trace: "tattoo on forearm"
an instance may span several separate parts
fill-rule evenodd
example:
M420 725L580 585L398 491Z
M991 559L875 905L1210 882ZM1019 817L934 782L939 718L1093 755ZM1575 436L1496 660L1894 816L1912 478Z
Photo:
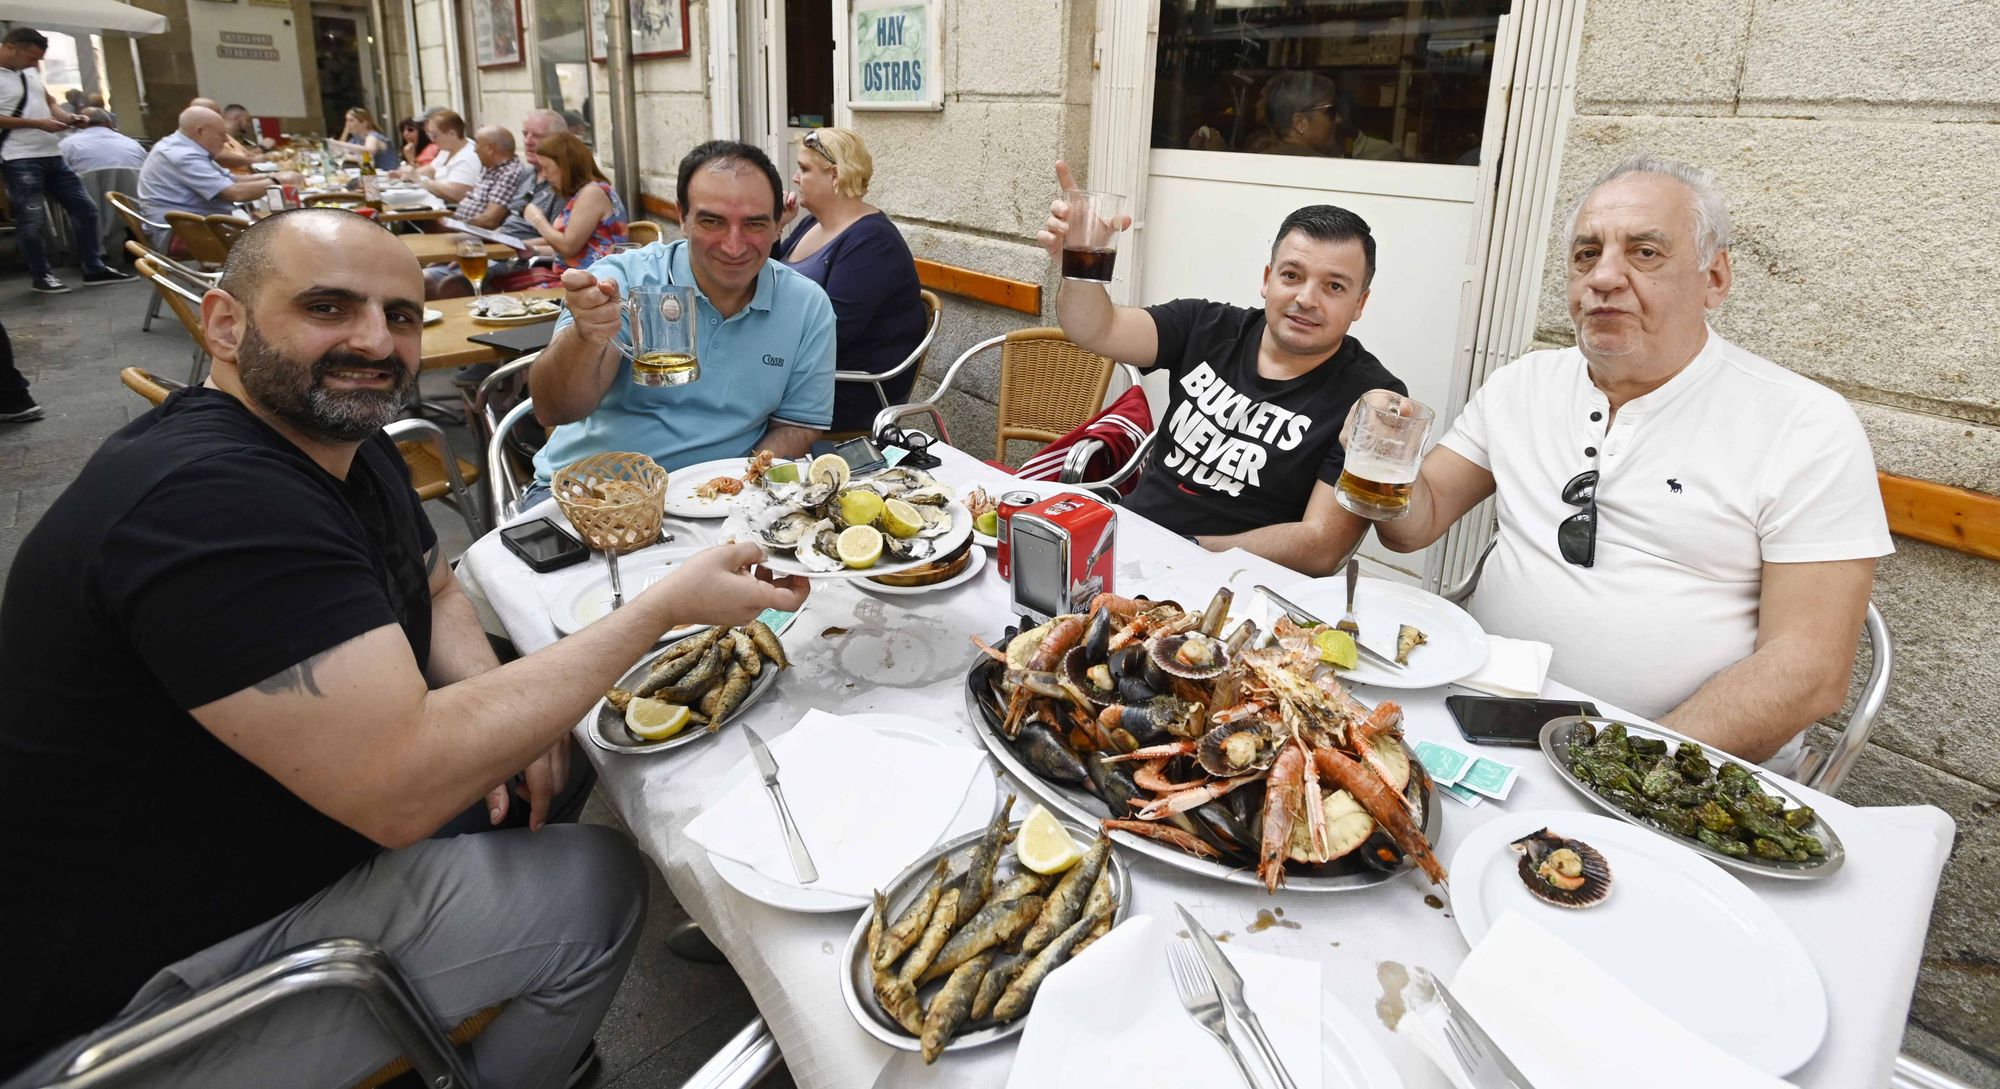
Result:
M257 690L266 694L304 693L315 698L324 697L323 693L316 683L314 673L316 665L326 654L322 653L301 661L253 685Z

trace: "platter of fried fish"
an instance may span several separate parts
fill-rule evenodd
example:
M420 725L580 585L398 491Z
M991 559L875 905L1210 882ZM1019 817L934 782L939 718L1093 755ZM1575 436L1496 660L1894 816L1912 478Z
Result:
M661 752L700 741L746 711L775 684L779 673L790 666L780 639L759 620L741 628L710 627L691 633L635 666L602 698L591 713L589 739L603 750L628 754Z

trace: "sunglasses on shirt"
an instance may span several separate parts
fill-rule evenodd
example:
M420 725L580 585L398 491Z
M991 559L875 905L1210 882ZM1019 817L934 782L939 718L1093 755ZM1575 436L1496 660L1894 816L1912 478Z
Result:
M1564 487L1561 494L1563 503L1584 508L1564 519L1558 524L1557 541L1562 559L1573 565L1586 568L1594 567L1594 553L1598 519L1595 490L1599 480L1599 470L1589 469L1576 475Z

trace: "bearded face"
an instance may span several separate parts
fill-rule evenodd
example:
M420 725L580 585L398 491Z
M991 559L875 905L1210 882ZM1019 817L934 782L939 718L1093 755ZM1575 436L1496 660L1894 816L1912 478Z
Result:
M293 358L263 337L254 318L248 318L235 360L245 392L260 406L312 438L326 443L352 443L368 438L397 418L416 393L419 375L393 355L374 360L349 351L331 351L314 360Z

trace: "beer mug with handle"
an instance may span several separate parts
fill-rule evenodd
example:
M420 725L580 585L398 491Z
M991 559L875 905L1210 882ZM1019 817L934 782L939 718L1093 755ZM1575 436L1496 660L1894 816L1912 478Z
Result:
M1367 392L1356 406L1354 426L1345 453L1343 472L1336 487L1336 500L1348 510L1370 520L1385 521L1399 519L1407 514L1425 443L1436 413L1430 408L1394 392L1380 389Z
M652 387L675 386L691 383L700 378L696 334L698 319L695 287L670 284L632 288L620 304L626 335L611 343L632 362L632 379L635 384Z

